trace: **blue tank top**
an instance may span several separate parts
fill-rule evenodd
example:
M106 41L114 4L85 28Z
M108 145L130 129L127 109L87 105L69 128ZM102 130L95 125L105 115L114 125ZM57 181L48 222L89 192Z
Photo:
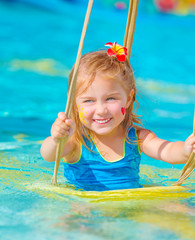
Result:
M124 157L121 159L114 162L109 162L104 159L98 151L94 143L92 145L89 140L85 139L87 145L93 152L89 151L85 146L81 145L81 154L80 158L77 162L73 163L68 163L64 162L64 175L68 182L69 183L74 185L78 189L89 191L100 191L115 190L124 189L137 188L141 187L139 183L139 166L141 158L137 142L136 130L133 128L131 128L128 135L129 139L134 143L129 144L126 140L124 146Z

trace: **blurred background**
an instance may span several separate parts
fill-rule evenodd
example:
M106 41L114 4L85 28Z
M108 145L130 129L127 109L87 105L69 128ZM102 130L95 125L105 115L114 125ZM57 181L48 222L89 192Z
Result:
M50 134L50 128L59 111L64 111L66 103L68 73L75 62L88 0L0 0L0 114L1 141L5 141L8 137L10 132L35 135L43 139ZM171 140L184 140L192 131L195 88L194 82L195 70L194 62L195 50L195 16L194 8L195 0L140 0L132 52L131 61L135 74L138 88L140 105L139 112L142 116L144 126L154 130L160 137ZM115 0L95 0L85 41L83 53L100 49L105 49L104 44L111 41L123 44L124 35L128 10L128 0L119 1Z

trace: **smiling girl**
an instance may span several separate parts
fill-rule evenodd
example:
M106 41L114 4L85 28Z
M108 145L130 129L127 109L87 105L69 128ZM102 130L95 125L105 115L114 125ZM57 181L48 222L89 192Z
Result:
M136 89L134 75L128 60L120 60L120 57L112 56L105 51L97 51L83 55L81 59L78 73L76 90L71 119L67 119L66 115L61 111L51 128L51 136L45 139L42 145L41 150L42 157L48 161L55 161L56 149L58 140L68 135L69 139L64 148L62 156L64 163L64 174L69 183L74 185L78 189L97 191L136 188L141 187L139 183L139 166L141 158L140 153L143 152L149 156L172 164L177 164L186 162L192 150L194 151L195 137L191 136L184 142L170 142L160 139L151 131L140 127L141 122L138 117L133 111L134 105L136 101ZM73 73L74 66L70 74L70 80Z

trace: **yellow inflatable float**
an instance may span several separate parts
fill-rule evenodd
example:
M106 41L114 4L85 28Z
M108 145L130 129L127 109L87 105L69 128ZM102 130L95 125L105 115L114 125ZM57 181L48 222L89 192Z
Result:
M109 191L100 192L94 191L82 191L71 189L69 186L65 187L64 185L52 186L49 184L44 184L38 183L31 185L27 186L27 189L32 191L40 195L50 198L61 198L62 200L68 196L75 196L86 199L90 200L90 202L95 202L118 201L137 200L141 199L148 200L153 198L157 199L174 198L189 198L195 196L195 193L191 193L188 188L180 186L160 186L162 187L156 186L148 187L146 186L142 188L121 190Z

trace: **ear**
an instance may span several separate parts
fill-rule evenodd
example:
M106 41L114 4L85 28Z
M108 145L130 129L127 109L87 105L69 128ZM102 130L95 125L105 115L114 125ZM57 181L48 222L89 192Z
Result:
M130 106L132 99L134 95L134 89L132 89L127 97L127 101L125 107L126 108L128 108Z

